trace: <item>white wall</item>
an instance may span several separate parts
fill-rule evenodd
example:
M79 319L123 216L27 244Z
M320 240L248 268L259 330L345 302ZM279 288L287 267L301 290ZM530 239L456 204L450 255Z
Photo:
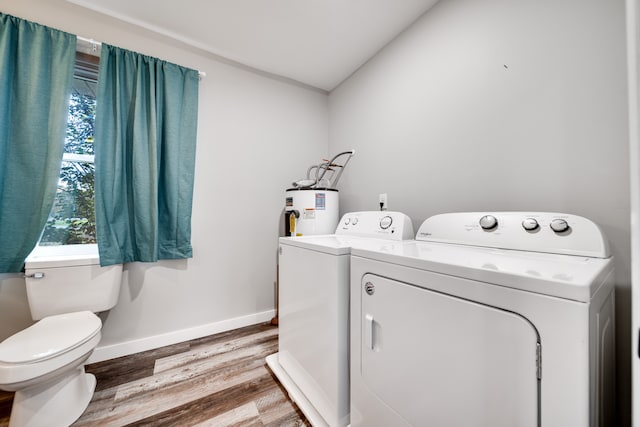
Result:
M327 156L328 114L326 93L291 84L224 63L207 54L181 44L91 12L61 0L0 0L0 11L79 35L144 53L206 72L207 76L201 82L199 96L199 119L192 229L193 259L152 264L132 264L127 267L119 303L105 318L102 343L95 354L97 359L117 355L126 350L140 350L146 347L269 319L273 316L276 272L276 251L285 187L306 172L307 166ZM25 295L18 279L8 278L0 281L0 340L29 324ZM5 312L13 320L4 323Z
M0 341L1 341L14 333L32 324L26 295L25 282L21 275L17 274L0 274Z
M388 193L389 209L407 212L416 226L432 214L455 211L518 210L565 212L586 216L601 225L609 238L616 261L618 402L622 425L629 425L630 327L629 183L626 96L624 0L443 0L330 95L330 153L355 147L357 153L341 181L341 212L376 208L379 193Z

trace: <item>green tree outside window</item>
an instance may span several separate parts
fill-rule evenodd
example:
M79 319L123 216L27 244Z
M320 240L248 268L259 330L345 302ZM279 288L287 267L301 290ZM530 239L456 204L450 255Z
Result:
M74 84L74 90L69 103L69 112L65 143L65 153L63 159L56 197L54 204L40 241L40 245L62 245L96 243L94 200L94 127L96 103L95 94L95 81L88 81L84 79L75 79Z

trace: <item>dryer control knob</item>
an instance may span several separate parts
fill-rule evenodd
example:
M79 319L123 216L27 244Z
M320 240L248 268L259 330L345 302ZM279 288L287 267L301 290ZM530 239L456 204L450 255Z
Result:
M494 216L490 215L485 215L480 219L479 223L482 229L485 230L491 230L495 229L498 225L498 221Z
M379 224L381 228L386 230L387 229L392 225L393 220L391 216L385 216L380 220L380 224Z
M557 218L552 220L550 224L550 228L556 233L560 233L568 231L570 227L566 220Z
M538 229L539 228L539 224L536 219L532 218L526 218L522 223L523 228L528 231L534 231Z

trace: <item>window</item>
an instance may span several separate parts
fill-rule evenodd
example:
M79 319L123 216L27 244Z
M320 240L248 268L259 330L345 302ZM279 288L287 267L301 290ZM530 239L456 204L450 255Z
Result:
M96 235L94 201L94 127L96 103L96 93L99 57L95 46L89 46L91 53L82 52L86 49L79 41L70 100L64 151L57 191L52 209L38 245L60 245L96 243Z

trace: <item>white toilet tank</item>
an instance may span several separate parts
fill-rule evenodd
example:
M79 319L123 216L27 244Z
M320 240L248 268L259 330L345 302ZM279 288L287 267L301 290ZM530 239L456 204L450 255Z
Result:
M114 307L117 302L121 285L122 265L114 265L100 268L97 244L83 244L81 245L51 246L36 246L25 262L26 288L32 319L38 320L51 315L67 313L86 310L94 312L106 311Z

